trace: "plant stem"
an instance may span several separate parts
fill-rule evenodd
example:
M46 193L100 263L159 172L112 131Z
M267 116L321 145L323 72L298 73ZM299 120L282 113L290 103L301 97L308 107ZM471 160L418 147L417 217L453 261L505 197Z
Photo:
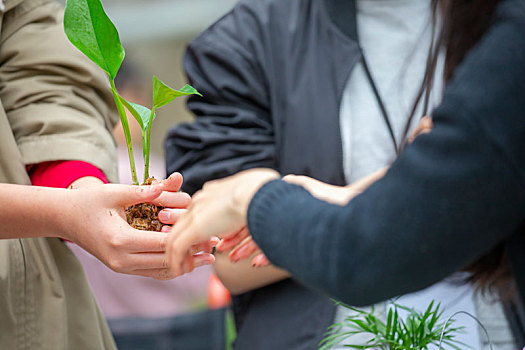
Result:
M149 171L150 149L150 142L151 128L153 117L155 112L155 108L152 108L151 114L149 119L150 121L148 125L146 133L143 142L144 140L144 159L145 163L144 176L144 181L146 181L149 177Z
M133 184L138 185L138 181L136 171L134 156L132 148L132 143L130 131L128 122L124 107L121 102L116 90L113 78L109 78L113 95L116 105L117 109L122 125L126 141L129 159L132 176Z

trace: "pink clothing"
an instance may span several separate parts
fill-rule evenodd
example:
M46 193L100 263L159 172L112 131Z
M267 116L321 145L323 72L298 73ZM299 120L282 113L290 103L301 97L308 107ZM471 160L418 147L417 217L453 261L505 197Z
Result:
M46 162L35 165L30 172L30 177L31 181L34 186L41 186L59 188L67 188L72 183L82 177L90 176L98 178L105 183L109 183L103 172L92 164L81 161L53 161L51 162Z

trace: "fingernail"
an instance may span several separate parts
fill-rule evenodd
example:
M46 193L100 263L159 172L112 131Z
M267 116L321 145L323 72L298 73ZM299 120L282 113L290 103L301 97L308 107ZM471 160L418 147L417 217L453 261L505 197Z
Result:
M222 247L224 246L223 240L221 240L221 242L220 240L216 246L215 246L218 251L222 251Z
M252 266L255 267L261 267L265 265L266 264L266 260L265 256L261 255L258 255L252 259Z
M243 256L241 255L245 254L249 247L247 244L245 244L234 251L232 255L235 256L236 259L239 260L239 256Z
M170 219L171 215L172 214L168 211L163 210L158 213L158 217L160 221L168 221Z
M215 256L205 253L202 253L194 255L194 267L200 267L200 266L212 264L215 260Z
M259 256L257 256L253 258L252 261L252 266L255 267L260 267L260 260Z
M232 263L235 263L239 261L240 260L239 255L242 248L240 250L230 253L229 258Z

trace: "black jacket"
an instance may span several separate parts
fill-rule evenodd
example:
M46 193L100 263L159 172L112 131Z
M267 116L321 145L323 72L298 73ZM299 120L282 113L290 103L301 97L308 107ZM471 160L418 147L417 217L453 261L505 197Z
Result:
M305 174L329 183L341 185L345 183L342 162L342 149L339 125L339 109L343 90L350 73L361 57L356 39L355 10L353 1L323 0L242 0L234 9L189 44L184 63L184 68L192 85L203 94L203 98L189 97L188 107L197 117L195 122L177 126L169 132L166 144L167 172L180 171L184 177L183 190L191 193L199 189L205 181L230 175L242 170L255 167L273 168L284 174ZM330 300L287 280L255 291L234 299L239 331L236 345L237 349L314 349L333 320L335 308Z
M251 234L273 263L288 270L300 281L335 298L353 305L366 305L426 287L474 261L501 242L506 243L512 268L522 299L525 292L525 0L505 0L498 5L494 23L455 71L453 78L446 88L442 104L433 113L435 127L430 134L421 136L401 154L384 178L343 207L316 200L302 188L277 180L265 185L255 196L250 205L248 221Z

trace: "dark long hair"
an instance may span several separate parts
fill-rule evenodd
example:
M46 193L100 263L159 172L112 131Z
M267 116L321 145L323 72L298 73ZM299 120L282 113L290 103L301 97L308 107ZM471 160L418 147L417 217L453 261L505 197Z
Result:
M443 44L446 51L444 77L447 82L452 78L455 70L461 63L468 52L480 39L490 26L494 18L495 9L500 0L445 0L444 4L443 31ZM508 296L513 288L509 288L512 278L505 245L501 243L464 269L471 273L468 280L484 291L492 291L502 293L503 297Z
M465 57L481 38L490 26L494 18L496 6L501 0L432 0L433 16L433 34L438 31L437 27L441 28L435 39L435 44L430 48L424 82L420 90L405 129L405 139L421 99L425 99L425 107L428 103L428 95L433 82L435 69L439 53L445 51L445 58L444 77L445 83L449 82L453 76L456 69L462 62ZM500 292L504 290L509 291L512 279L505 246L502 242L490 251L464 269L470 273L468 281L473 283L483 291Z

